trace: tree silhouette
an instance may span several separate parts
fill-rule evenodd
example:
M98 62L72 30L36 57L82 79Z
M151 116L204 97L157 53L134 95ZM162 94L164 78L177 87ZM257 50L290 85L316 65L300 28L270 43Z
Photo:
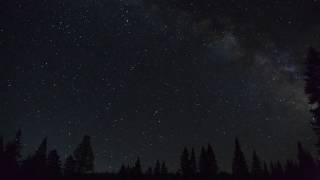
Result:
M248 173L248 168L246 160L244 154L241 149L238 139L236 139L235 142L235 148L233 161L232 166L232 172L235 177L244 178L242 177L248 176L249 172Z
M36 174L42 174L42 175L46 174L47 150L47 138L43 138L45 139L43 140L32 158L32 165L33 173Z
M147 176L152 176L153 175L153 171L151 167L148 167L145 173Z
M180 161L180 166L182 175L186 176L187 175L191 175L192 170L191 167L190 162L188 149L186 148L184 148L184 149L181 156Z
M190 171L191 169L190 174L195 175L197 172L196 157L195 152L193 147L191 151L191 156L189 161L190 167Z
M263 171L264 177L268 177L270 174L267 163L264 161L263 166Z
M207 163L208 175L217 175L217 174L219 170L216 159L215 154L211 145L209 144L208 143L207 154Z
M314 176L314 175L316 171L316 165L314 160L311 154L305 150L300 142L299 141L297 145L298 151L298 156L299 168L303 176L307 178L307 177L311 178L310 177Z
M306 59L305 84L305 92L308 96L309 100L309 104L312 106L311 111L313 115L313 120L312 122L313 128L315 132L318 137L318 145L317 143L319 157L320 155L320 105L320 90L319 92L320 86L320 57L319 52L317 52L314 48L310 48Z
M5 166L4 161L5 156L4 153L4 143L3 138L4 137L0 136L0 169L3 170L4 168L4 164Z
M21 152L22 148L21 137L22 135L21 130L18 130L16 134L15 139L7 143L6 146L4 154L4 163L5 167L4 168L4 172L10 174L17 172L19 167L19 161L21 157Z
M154 173L153 171L154 175L159 176L161 173L161 165L159 160L157 160L154 168Z
M255 150L253 153L252 162L252 167L251 174L255 177L261 177L263 175L263 171L260 159L257 154Z
M165 162L163 161L161 165L161 175L167 175L168 173L168 169Z
M76 173L83 174L92 173L94 169L94 156L93 151L91 145L91 140L90 136L84 136L82 141L78 146L74 152L74 159L76 163L76 169L75 167Z
M67 157L64 165L64 174L68 176L69 175L74 175L76 172L76 162L73 157L72 155L71 155Z
M199 159L199 169L200 175L205 176L209 174L207 162L207 153L204 147L202 145Z
M140 158L138 157L132 170L133 175L142 175L142 170Z
M55 150L53 150L49 152L48 157L47 163L48 173L51 176L57 176L61 175L61 161L57 151Z

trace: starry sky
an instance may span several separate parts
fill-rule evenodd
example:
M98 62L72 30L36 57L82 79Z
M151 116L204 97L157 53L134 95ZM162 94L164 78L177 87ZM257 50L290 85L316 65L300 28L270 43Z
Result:
M314 149L315 138L309 124L311 117L303 87L303 66L306 49L310 46L320 47L320 25L316 18L320 16L320 1L312 0L116 0L1 0L0 6L0 131L5 139L12 138L16 130L22 128L25 154L33 152L43 137L48 136L49 148L57 148L63 158L70 154L85 133L91 135L95 153L97 170L117 170L121 163L132 163L139 155L144 166L151 165L158 159L165 160L172 170L178 167L179 154L184 146L194 146L198 152L201 145L212 143L222 170L230 170L234 138L239 137L247 157L255 148L263 159L270 160L294 158L296 153L296 141L300 140L310 150Z

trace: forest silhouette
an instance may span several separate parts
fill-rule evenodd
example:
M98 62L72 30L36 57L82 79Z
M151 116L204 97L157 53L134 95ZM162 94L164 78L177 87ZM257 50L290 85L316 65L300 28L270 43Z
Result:
M46 179L52 180L59 179L87 179L134 180L140 180L149 179L160 180L164 179L173 180L190 180L194 179L207 180L242 180L246 179L259 180L320 180L320 85L320 56L318 51L310 47L306 60L305 81L306 82L305 91L308 97L313 117L311 121L311 125L318 139L318 143L316 145L318 158L314 158L311 153L304 148L301 142L297 142L297 154L296 159L283 162L278 161L272 162L268 162L261 159L258 152L253 151L251 157L246 157L242 150L240 141L236 138L234 144L234 149L231 172L226 172L219 168L214 150L210 144L201 147L200 153L196 154L194 148L186 147L182 150L180 158L180 167L175 171L169 171L165 161L156 160L154 167L144 167L138 156L137 159L133 165L122 165L117 172L112 172L97 173L94 169L94 164L95 158L90 136L85 135L72 154L65 159L61 158L57 150L48 150L47 145L47 138L44 138L35 152L26 157L22 157L22 131L18 130L14 138L6 142L0 136L0 179L37 179L41 180Z

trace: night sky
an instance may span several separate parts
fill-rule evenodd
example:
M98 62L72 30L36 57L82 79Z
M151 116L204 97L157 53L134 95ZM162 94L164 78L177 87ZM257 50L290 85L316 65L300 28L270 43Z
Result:
M320 1L312 0L153 0L0 0L0 131L6 139L12 138L16 130L21 128L23 133L24 154L32 153L44 137L48 136L49 148L57 148L63 158L70 154L86 133L91 136L96 158L96 167L98 171L107 170L117 170L122 162L130 163L140 156L144 166L151 165L158 159L166 161L172 170L177 168L180 154L184 146L194 146L198 152L201 145L212 143L222 169L229 170L231 164L234 138L238 136L249 161L251 151L255 148L263 159L268 160L295 158L296 150L296 142L300 139L309 151L314 149L315 138L309 123L311 117L304 92L303 66L306 50L309 46L320 47Z

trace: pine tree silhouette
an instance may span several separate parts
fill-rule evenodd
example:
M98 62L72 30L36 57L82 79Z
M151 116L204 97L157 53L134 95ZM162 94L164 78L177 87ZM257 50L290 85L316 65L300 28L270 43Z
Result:
M244 154L241 149L238 139L236 139L235 142L235 148L233 161L232 166L232 172L234 176L240 178L240 179L245 177L248 176L249 172L248 173L248 168L246 160Z
M267 163L264 161L263 165L264 167L263 166L263 171L264 177L268 177L270 174Z
M197 172L196 157L195 152L193 147L191 150L191 156L189 161L191 162L189 162L190 166L190 171L191 169L190 173L191 175L195 175Z
M21 130L18 130L16 134L15 139L10 142L7 143L6 146L4 154L4 165L5 165L4 169L4 173L9 174L13 174L17 172L18 172L20 157L21 159L21 152L22 148L21 137L22 135Z
M0 170L3 170L4 168L4 164L5 166L4 161L5 156L4 153L4 141L2 136L0 136Z
M216 159L215 154L211 145L209 144L208 143L207 154L207 163L208 175L213 176L217 175L219 170L219 169Z
M45 175L47 172L46 173L47 159L47 138L43 138L45 139L43 140L32 158L32 164L33 174Z
M191 171L192 173L190 162L188 149L186 148L184 148L183 152L180 159L180 166L182 175L187 176L187 175L191 175Z
M207 153L204 147L202 145L199 159L199 169L200 175L205 176L207 176L209 173L208 166L208 162Z
M51 177L54 176L60 176L61 174L61 161L57 151L55 150L53 150L49 152L48 156L47 165L48 173Z
M153 171L152 167L148 167L145 173L147 176L152 176L153 175Z
M71 155L67 157L64 165L64 174L68 176L73 175L76 173L76 162L73 157L72 155Z
M81 174L83 174L92 173L94 169L94 156L93 151L91 145L91 140L90 136L84 136L82 141L78 146L74 152L74 159L76 163L76 173Z
M140 158L138 157L132 170L133 172L132 171L133 175L142 175L142 170Z
M153 171L154 175L159 176L161 173L161 165L159 160L157 160L154 168L154 173Z
M316 165L314 160L311 154L305 150L300 142L299 141L297 145L298 151L298 156L299 168L302 175L306 178L310 178L314 176L315 176L316 170Z
M257 154L255 150L253 153L252 162L252 167L251 174L255 177L262 177L263 175L263 171L260 159Z
M165 176L166 175L168 174L168 169L165 162L163 161L161 165L161 175Z
M320 101L320 90L319 92L320 86L320 53L313 48L310 48L306 59L305 84L305 92L308 96L309 100L309 104L312 105L311 111L313 115L313 120L312 122L313 128L315 132L318 137L318 145L317 143L319 159L320 157L320 105L319 107Z

